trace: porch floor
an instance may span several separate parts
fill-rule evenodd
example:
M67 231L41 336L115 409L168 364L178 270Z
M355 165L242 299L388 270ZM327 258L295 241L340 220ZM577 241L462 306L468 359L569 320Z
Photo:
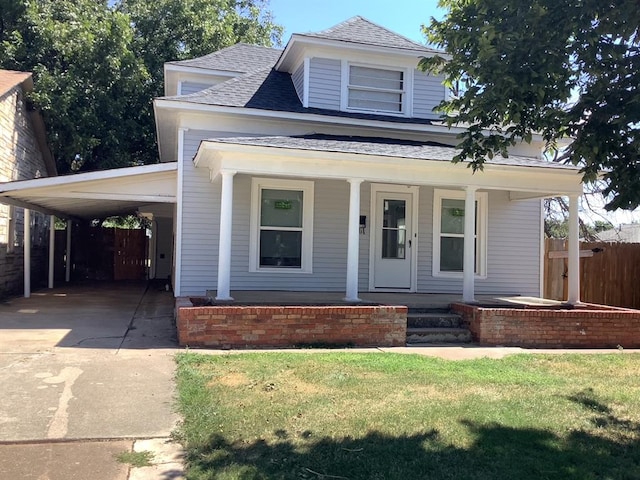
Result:
M327 305L350 305L354 303L344 301L344 292L305 292L283 291L235 291L230 293L234 300L230 302L218 302L222 304L250 304L277 305L281 304L292 305L311 305L316 304ZM364 304L402 305L412 308L439 309L448 309L451 303L462 303L462 296L458 294L406 293L396 292L360 292L359 297ZM562 305L564 302L534 297L507 295L476 295L476 304L493 307L546 307ZM207 297L215 298L216 291L207 291Z

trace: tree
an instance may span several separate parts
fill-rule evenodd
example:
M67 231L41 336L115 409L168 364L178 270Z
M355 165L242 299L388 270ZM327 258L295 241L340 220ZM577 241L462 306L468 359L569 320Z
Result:
M473 171L482 170L485 159L498 155L506 156L509 147L523 141L530 142L534 133L540 133L548 148L557 152L557 160L580 166L585 182L596 182L600 172L605 171L603 193L608 199L607 209L632 209L640 206L640 9L636 0L440 0L440 6L449 10L442 22L434 19L423 30L429 41L445 51L449 59L440 56L422 60L422 67L435 72L443 72L449 88L462 81L465 89L439 105L448 125L465 124L469 127L459 136L461 152L453 161L468 161ZM563 138L574 138L569 147L558 151L556 142Z
M158 162L152 98L162 94L163 62L207 53L240 41L269 45L280 40L281 28L274 24L263 0L3 0L0 16L0 68L33 71L35 87L30 99L43 113L53 154L60 173L110 168Z

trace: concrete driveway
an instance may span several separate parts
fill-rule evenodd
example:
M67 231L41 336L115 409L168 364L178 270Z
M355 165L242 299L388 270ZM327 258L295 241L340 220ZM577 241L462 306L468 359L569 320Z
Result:
M128 478L128 468L114 461L112 449L133 448L134 439L167 439L177 420L172 410L174 397L173 383L174 367L173 356L177 346L173 324L173 297L171 293L139 283L97 283L92 285L72 286L37 292L30 299L18 298L0 304L0 463L0 478L71 478L69 470L51 469L51 462L60 462L61 456L72 455L68 462L76 462L80 473L83 463L81 451L88 448L86 462L95 469L99 451L105 455L105 479ZM40 467L33 461L41 458ZM70 448L69 441L78 443Z

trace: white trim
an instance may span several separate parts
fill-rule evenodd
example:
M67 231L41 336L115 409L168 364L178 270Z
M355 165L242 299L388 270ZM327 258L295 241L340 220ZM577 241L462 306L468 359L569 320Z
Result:
M346 284L346 294L344 300L352 302L358 302L362 300L358 297L359 265L359 242L360 225L359 221L361 204L361 186L364 180L361 178L354 178L348 180L350 191L349 202L348 225L347 265Z
M370 225L369 229L370 233L369 258L369 291L374 292L407 292L412 293L417 291L417 276L419 237L419 214L418 210L419 206L419 186L371 183L371 189L370 212ZM411 243L412 241L411 254L411 285L409 289L399 289L375 288L375 279L376 237L375 232L377 231L378 225L376 206L376 198L379 193L400 193L412 195L412 219L411 217L412 226Z
M183 200L184 166L184 138L185 132L189 129L181 128L178 131L177 181L177 192L176 196L177 214L175 229L174 254L175 263L174 266L175 270L173 273L173 284L174 295L177 297L181 295L181 277L182 255L182 234L183 212Z
M313 246L314 182L310 181L267 178L261 178L253 177L251 191L250 234L250 245L249 271L255 273L286 274L313 273ZM259 267L259 218L261 193L262 189L277 189L303 191L302 251L301 268L279 268Z
M449 190L434 188L433 215L433 223L432 228L433 242L432 277L455 278L463 279L463 272L444 272L440 271L440 241L441 211L442 199L448 199L465 200L465 190ZM488 219L488 192L476 192L475 196L478 203L478 213L477 218L478 232L476 233L477 239L477 250L480 256L476 260L476 279L487 279L487 273Z
M169 163L156 164L91 172L62 176L49 177L9 182L9 183L0 184L0 193L8 192L30 188L42 188L60 186L89 181L106 180L131 176L173 171L177 169L177 162L167 162Z
M310 72L310 58L305 56L303 67L303 97L302 101L304 109L309 107L309 94Z

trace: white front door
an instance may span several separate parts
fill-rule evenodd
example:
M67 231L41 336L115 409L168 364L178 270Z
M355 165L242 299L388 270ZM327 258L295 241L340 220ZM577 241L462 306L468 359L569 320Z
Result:
M374 212L375 218L372 235L374 236L373 245L373 285L374 289L411 290L413 285L412 278L413 253L415 249L415 240L412 222L414 193L376 191L374 195L375 205Z

